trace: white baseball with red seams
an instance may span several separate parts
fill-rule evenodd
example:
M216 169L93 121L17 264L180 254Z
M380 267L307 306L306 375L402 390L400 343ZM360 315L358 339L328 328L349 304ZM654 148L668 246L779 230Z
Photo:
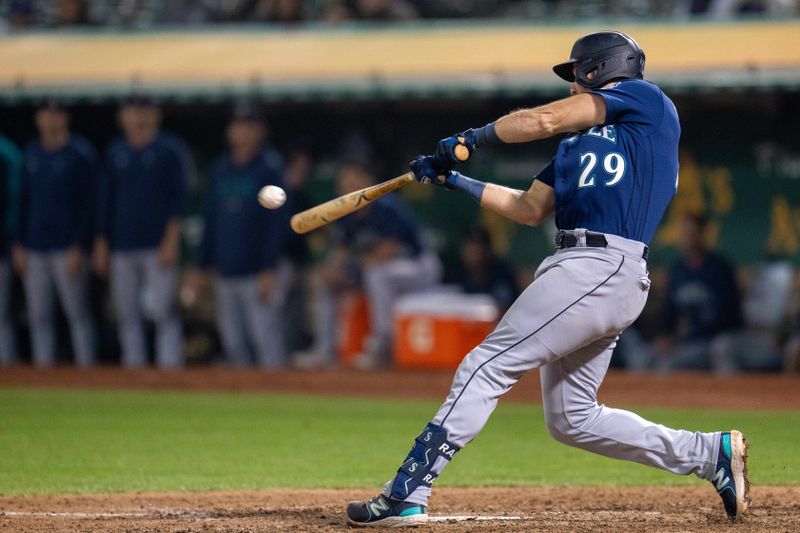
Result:
M276 209L284 205L287 197L285 191L280 187L272 185L268 185L262 188L261 188L258 194L258 202L264 207L270 209Z

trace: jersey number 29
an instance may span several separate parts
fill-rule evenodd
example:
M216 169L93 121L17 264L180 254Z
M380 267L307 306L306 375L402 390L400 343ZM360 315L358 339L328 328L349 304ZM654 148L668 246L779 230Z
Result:
M604 186L614 186L622 179L625 173L625 159L621 154L614 152L610 152L603 157L602 167L609 176L611 178L604 182ZM591 187L595 186L595 182L596 176L594 171L598 161L597 153L591 152L580 153L580 162L579 164L582 169L579 179L578 186L580 188Z

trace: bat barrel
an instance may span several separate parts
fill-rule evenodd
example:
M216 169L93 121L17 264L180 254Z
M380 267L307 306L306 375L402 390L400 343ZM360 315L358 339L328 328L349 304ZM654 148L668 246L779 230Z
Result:
M290 219L290 226L297 234L305 234L364 207L384 195L414 181L413 173L410 172L397 177L367 188L352 192L296 214Z

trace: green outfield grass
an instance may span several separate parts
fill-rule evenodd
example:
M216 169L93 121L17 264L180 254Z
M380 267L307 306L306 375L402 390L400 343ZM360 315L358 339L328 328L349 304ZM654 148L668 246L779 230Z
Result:
M271 487L302 488L325 487L377 487L388 478L408 450L415 435L436 410L436 403L280 395L216 393L0 389L0 494L31 493L159 491L247 489ZM673 475L638 465L608 459L560 445L547 436L539 406L508 404L500 406L481 435L459 455L437 483L452 486L551 484L609 484L628 485L701 483L693 478ZM757 484L800 484L800 412L641 409L637 412L659 423L695 430L739 428L748 434L751 444L751 478Z

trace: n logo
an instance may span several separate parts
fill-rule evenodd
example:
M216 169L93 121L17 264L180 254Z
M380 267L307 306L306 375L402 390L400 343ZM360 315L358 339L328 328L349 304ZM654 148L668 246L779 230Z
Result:
M389 505L385 498L377 498L369 503L368 506L371 516L379 516L381 513L389 510Z
M731 478L725 476L725 468L720 468L715 474L713 481L718 492L724 490L729 483Z

